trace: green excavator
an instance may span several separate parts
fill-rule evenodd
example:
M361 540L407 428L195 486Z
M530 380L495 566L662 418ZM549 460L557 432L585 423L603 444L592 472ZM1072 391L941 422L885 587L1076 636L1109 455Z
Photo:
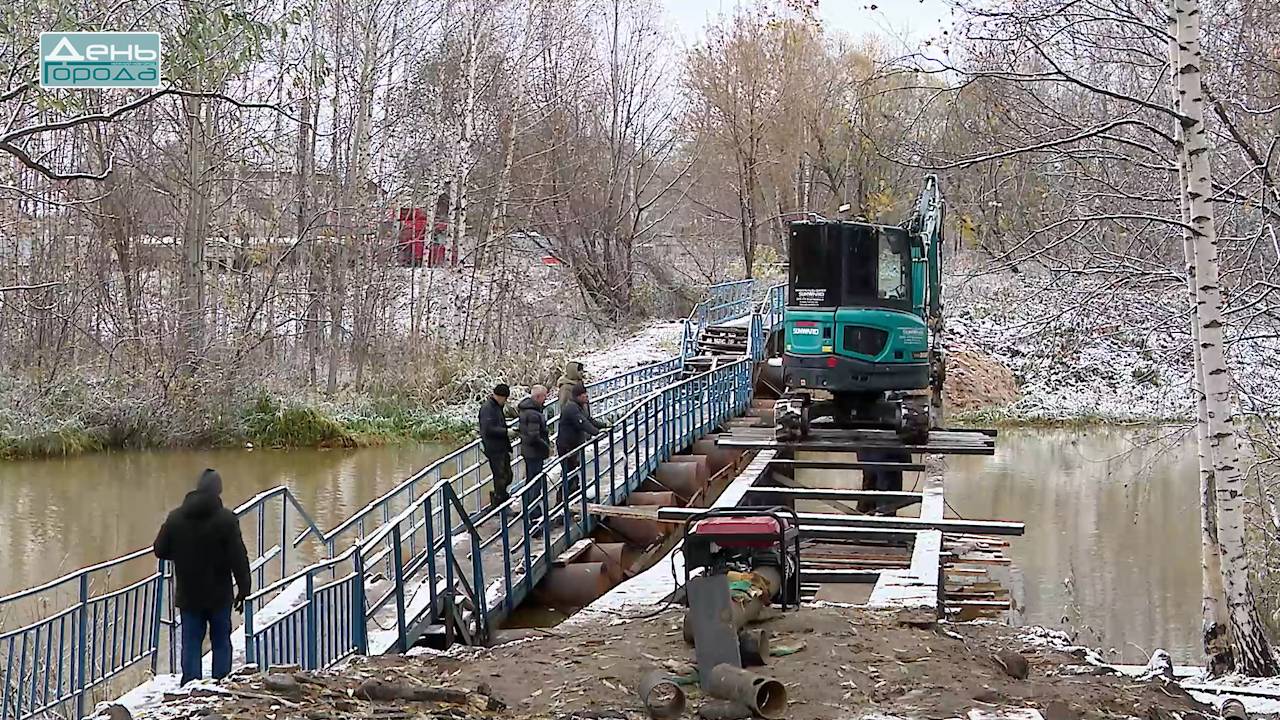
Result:
M942 318L941 260L945 206L936 175L928 175L907 220L898 226L815 218L789 224L789 273L785 311L782 365L785 391L775 406L775 424L779 441L798 441L809 435L810 418L830 417L835 428L893 428L904 442L924 444L929 431L942 423L942 393L945 365L941 342Z

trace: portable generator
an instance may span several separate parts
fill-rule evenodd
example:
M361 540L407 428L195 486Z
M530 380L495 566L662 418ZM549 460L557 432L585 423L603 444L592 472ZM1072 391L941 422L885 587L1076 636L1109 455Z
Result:
M687 587L693 570L701 568L708 575L726 574L730 571L749 573L758 568L771 567L777 569L782 582L775 598L781 608L798 605L800 598L800 562L799 519L795 511L785 507L730 507L712 509L695 516L686 524L683 545L685 561L685 583Z

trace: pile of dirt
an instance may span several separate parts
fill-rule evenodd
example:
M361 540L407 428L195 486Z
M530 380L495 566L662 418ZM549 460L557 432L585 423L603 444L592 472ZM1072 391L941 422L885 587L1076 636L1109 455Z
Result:
M1160 680L1140 681L1095 667L1069 651L1023 641L1013 628L991 624L951 624L922 627L899 624L891 614L847 608L812 607L773 615L761 625L771 632L774 651L788 653L755 670L785 683L790 702L785 716L790 720L838 720L874 716L925 718L963 717L975 710L997 718L1012 710L1038 709L1047 720L1074 720L1078 718L1201 718L1212 714L1174 684ZM155 714L162 717L305 718L375 717L390 720L414 718L627 719L647 717L635 691L645 673L657 667L682 680L690 700L684 717L694 717L707 700L691 680L693 651L682 642L678 610L653 617L585 628L563 636L550 629L545 636L489 649L470 649L444 656L358 658L340 670L313 674L301 673L292 695L271 690L262 674L244 677L225 685L225 696L172 700ZM384 687L418 688L419 700L370 700L368 688L375 679Z
M1015 402L1020 398L1017 381L1012 371L991 357L972 350L959 350L947 353L946 376L944 388L944 407L949 411L960 412L1003 407Z

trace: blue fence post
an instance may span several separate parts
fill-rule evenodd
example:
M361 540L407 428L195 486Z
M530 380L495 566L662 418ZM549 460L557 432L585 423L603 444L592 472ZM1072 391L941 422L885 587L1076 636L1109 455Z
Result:
M394 587L396 606L396 623L398 643L401 653L408 650L405 612L405 595L403 561L401 545L401 533L399 523L392 527L394 582Z
M245 600L244 607L244 621L245 651L246 663L251 665L257 663L257 649L254 637L254 612L253 608L254 600L250 598Z
M504 585L504 607L508 612L513 609L513 601L512 592L513 588L508 521L508 507L499 508L499 516L501 535L501 543L503 555Z
M287 557L290 546L288 538L289 519L288 508L290 503L287 495L281 498L282 508L280 538L280 567L281 579L287 576Z
M157 675L161 643L162 610L164 601L165 567L165 561L159 560L157 564L158 570L157 587L153 612L152 644L153 652L151 665L152 673Z
M471 531L473 576L474 581L473 586L476 596L474 604L477 621L477 627L482 640L487 637L488 619L488 611L487 593L484 583L484 576L482 556L482 550L479 535Z
M307 572L305 576L305 592L306 604L303 611L304 619L304 643L302 664L305 669L316 669L318 665L317 651L318 645L318 620L315 605L316 601L313 576L311 572Z
M428 574L430 578L428 592L431 609L430 615L433 620L440 619L440 609L438 605L437 589L436 548L434 537L434 514L431 504L431 494L429 493L423 496L422 507L423 507L426 539L425 544L425 550L427 557Z
M85 717L84 707L85 703L85 695L88 681L87 654L89 585L87 573L82 573L79 578L79 601L80 607L77 632L77 694L76 698L77 718Z
M442 498L441 502L442 510L442 531L441 536L444 559L446 582L445 586L448 592L452 593L454 586L454 561L452 549L452 510L447 493L450 486L444 486L441 492Z
M365 614L366 599L365 590L365 576L364 559L358 546L354 549L353 565L354 581L352 591L352 611L353 643L359 655L368 655L368 650L367 622Z

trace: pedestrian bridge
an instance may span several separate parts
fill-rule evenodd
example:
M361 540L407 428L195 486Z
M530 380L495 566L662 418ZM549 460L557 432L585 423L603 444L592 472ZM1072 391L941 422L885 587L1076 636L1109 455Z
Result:
M537 478L525 478L517 452L512 466L517 483L512 499L497 508L486 507L492 476L476 440L413 474L330 530L321 530L286 486L266 490L236 508L250 553L256 590L246 602L243 623L232 635L237 664L294 664L321 669L353 655L403 651L427 633L442 633L466 641L483 640L524 599L547 573L557 555L595 529L597 519L585 511L587 503L621 504L663 461L750 406L753 363L762 359L769 332L782 321L783 286L765 287L749 280L713 285L686 320L681 355L590 384L593 409L619 417L610 428L578 449L582 469L575 490L557 504L554 489L561 482L555 462ZM18 720L43 716L84 717L87 709L155 676L177 672L180 630L170 567L154 559L149 546L0 599L0 720ZM749 328L743 354L702 372L691 360L705 329L726 325ZM543 517L564 518L563 526L535 522L530 516L535 506ZM558 403L551 401L546 410L554 423Z

